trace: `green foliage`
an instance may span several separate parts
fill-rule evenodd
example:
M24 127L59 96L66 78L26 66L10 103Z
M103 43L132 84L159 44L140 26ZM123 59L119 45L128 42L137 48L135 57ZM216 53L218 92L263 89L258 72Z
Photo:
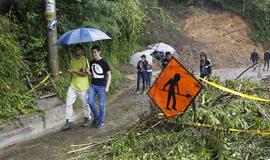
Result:
M173 21L172 17L161 7L159 7L158 2L155 0L156 1L147 2L147 4L145 8L147 15L149 19L150 24L154 22L155 25L158 25L158 27L162 27L160 28L168 31L179 32L181 27Z
M0 104L0 123L7 120L14 118L16 116L23 114L29 114L35 111L34 107L33 95L24 93L27 91L26 83L21 75L21 67L23 64L22 57L20 53L21 48L17 40L16 32L11 32L16 29L17 26L11 22L6 18L0 15L0 75L0 97L1 95Z
M30 78L39 76L44 74L44 70L48 68L47 62L46 37L46 25L44 20L44 16L43 12L44 4L42 1L34 1L34 2L26 0L19 0L21 1L16 1L13 15L14 23L15 21L18 25L19 32L18 30L17 34L18 38L21 48L21 55L25 58L24 75L30 76Z
M103 52L106 58L108 53L108 59L115 57L117 63L122 62L127 62L128 57L137 49L140 39L143 34L143 30L145 25L145 16L139 6L139 1L130 1L120 0L116 1L100 0L89 1L83 0L81 2L77 2L72 0L66 1L58 1L57 5L59 12L58 11L59 27L59 32L62 33L69 30L79 27L86 27L97 28L109 34L112 38L111 42L99 42L102 47Z
M44 19L44 11L45 3L42 1L21 0L12 2L9 11L8 16L1 17L0 37L1 57L0 71L1 79L10 86L10 90L2 86L1 95L4 94L3 98L0 103L5 109L1 110L1 117L13 116L28 113L27 111L23 111L13 106L23 107L17 103L22 103L25 108L35 105L32 99L33 95L26 95L22 93L27 91L26 83L23 79L27 74L30 78L41 76L48 67L48 57L46 48L46 23ZM119 0L115 1L103 0L96 0L92 1L84 0L80 1L68 0L61 0L56 2L57 6L58 30L60 34L72 29L80 27L91 27L99 29L105 32L112 37L112 41L85 44L86 48L86 56L91 60L90 50L89 52L90 45L100 44L105 58L110 64L112 72L112 81L111 90L113 91L117 89L123 77L116 67L121 63L127 63L128 57L138 49L143 40L148 38L143 32L145 27L146 17L145 13L141 10L140 3L138 0L133 1ZM66 89L68 88L70 79L66 71L69 65L69 61L71 57L70 53L73 53L73 47L60 47L60 67L63 73L56 82L57 84L57 91L60 98L64 99L66 94ZM23 99L29 99L26 101ZM10 109L11 106L14 108Z
M238 160L245 159L270 159L269 148L269 135L260 135L240 134L237 132L229 132L228 129L232 128L246 130L269 130L270 126L269 117L270 119L270 110L268 104L238 97L228 94L207 85L202 94L197 99L196 115L194 119L194 110L188 109L184 115L180 117L180 121L176 119L161 119L150 117L150 120L144 120L119 134L113 140L103 143L94 149L82 151L73 155L68 155L69 158L80 156L80 159L95 159L99 158L116 159L205 159L219 159L223 160L230 159L234 159ZM230 81L226 82L225 86L248 94L266 98L270 98L268 94L270 88L267 84L261 83L255 83L245 80L239 80L235 81ZM212 127L192 127L192 122L196 122L209 125ZM206 100L205 103L201 104L203 96ZM222 83L218 80L214 81L218 83Z
M58 96L60 99L65 100L67 91L69 86L70 86L71 77L70 77L69 73L63 72L65 73L60 74L58 78L55 83L56 83L56 89Z

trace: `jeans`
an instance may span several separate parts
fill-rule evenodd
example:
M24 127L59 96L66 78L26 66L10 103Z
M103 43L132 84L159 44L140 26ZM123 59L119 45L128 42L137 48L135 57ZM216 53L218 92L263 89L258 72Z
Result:
M139 91L140 86L140 82L142 79L143 87L143 91L145 91L146 76L146 72L137 72L137 91Z
M150 87L151 84L152 72L146 72L146 83L147 87Z
M94 117L94 121L98 122L99 126L100 125L104 123L105 115L106 96L105 86L98 86L91 84L89 91L88 103L92 111ZM98 96L99 110L99 112L98 112L96 107L95 100L96 95Z
M269 69L269 60L265 60L264 63L264 67L263 69L264 71L266 66L267 68L267 72Z
M87 102L87 91L80 91L76 90L71 87L69 87L67 92L66 103L66 119L70 120L68 121L70 122L74 121L73 112L73 105L78 96L81 100L82 101L84 117L91 118L90 114L90 110L88 105Z

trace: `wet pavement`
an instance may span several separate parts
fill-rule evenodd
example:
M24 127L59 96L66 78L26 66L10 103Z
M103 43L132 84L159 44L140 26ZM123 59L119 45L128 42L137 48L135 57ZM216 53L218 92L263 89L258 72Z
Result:
M121 95L112 103L106 106L106 117L105 128L98 129L94 128L84 128L80 127L82 122L77 122L75 126L72 130L66 131L59 131L24 143L18 144L11 146L5 148L0 151L0 160L28 160L61 159L57 156L64 150L71 150L70 145L76 144L89 143L97 142L106 140L109 136L113 135L122 129L135 123L139 120L139 115L146 111L149 111L148 100L147 95L135 95L134 89L129 89Z

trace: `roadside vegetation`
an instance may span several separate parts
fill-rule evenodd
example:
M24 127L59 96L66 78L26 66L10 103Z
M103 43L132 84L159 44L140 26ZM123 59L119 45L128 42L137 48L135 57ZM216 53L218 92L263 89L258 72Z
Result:
M2 122L20 115L29 114L38 111L35 108L35 93L31 94L23 94L29 91L27 82L24 76L28 75L31 78L40 76L44 74L44 70L48 68L48 57L46 47L46 24L44 16L44 10L45 4L41 1L20 0L12 2L4 8L1 7L0 38L0 58L0 75L1 79L0 88L0 94L2 98L0 100L0 121ZM57 1L58 33L61 34L69 30L80 27L91 27L99 29L105 32L112 37L112 40L107 42L99 42L102 47L102 52L104 56L109 61L113 73L111 90L115 91L119 85L123 77L117 68L120 63L126 63L129 56L140 48L146 38L146 32L145 27L147 20L147 15L142 9L139 1L125 1L121 0L115 1L100 0L90 1L84 0L80 1L68 0ZM63 72L56 81L58 96L64 99L70 78L66 71L69 65L69 61L73 51L73 47L67 47L61 46L59 51L61 72ZM94 44L85 44L85 50L86 56L90 58L90 53L89 48Z
M81 145L80 144L72 146L64 151L58 158L69 159L134 159L220 159L269 159L270 139L269 135L264 135L251 133L248 134L244 131L253 130L269 130L270 126L270 111L269 104L246 99L220 91L210 86L206 86L201 95L196 99L195 108L190 107L185 114L174 119L167 119L159 114L149 116L142 119L139 123L116 135L111 139L103 142ZM227 81L224 86L247 94L262 97L269 99L269 95L264 94L270 90L268 85L264 83L255 83L245 80L236 80L234 81ZM234 131L232 129L242 130L242 132ZM216 79L215 83L223 83Z

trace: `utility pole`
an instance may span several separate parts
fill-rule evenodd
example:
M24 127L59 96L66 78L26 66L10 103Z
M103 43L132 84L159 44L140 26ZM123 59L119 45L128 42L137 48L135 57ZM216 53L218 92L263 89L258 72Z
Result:
M46 0L46 6L45 13L48 26L47 27L47 44L48 48L49 64L50 72L54 78L59 74L59 65L58 48L56 44L55 46L57 39L57 31L56 22L57 24L56 17L56 7L55 0Z

